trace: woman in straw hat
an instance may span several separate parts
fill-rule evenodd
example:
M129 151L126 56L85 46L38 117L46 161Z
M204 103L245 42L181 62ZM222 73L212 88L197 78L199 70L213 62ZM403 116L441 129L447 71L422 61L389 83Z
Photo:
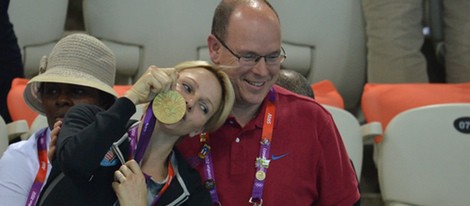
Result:
M85 34L72 34L60 40L52 50L49 56L42 59L40 65L40 74L29 81L24 92L25 101L34 110L47 117L48 127L36 132L27 140L10 145L0 160L0 205L17 205L34 204L39 193L45 181L51 170L51 164L46 154L49 148L50 136L50 131L53 127L54 122L62 120L67 111L76 104L92 104L106 109L115 102L116 94L113 89L115 73L115 58L110 49L97 39Z
M119 99L107 110L91 105L80 105L73 108L67 113L57 138L56 159L69 181L65 179L56 184L52 180L47 185L54 185L53 189L45 188L39 200L39 205L111 205L116 204L123 205L212 205L209 191L203 187L199 175L182 157L173 147L185 135L193 136L205 131L213 131L221 126L231 111L235 97L229 78L222 70L204 61L188 61L177 65L173 68L165 68L150 67L125 95ZM140 121L127 129L126 125L135 110L135 104L150 103Z

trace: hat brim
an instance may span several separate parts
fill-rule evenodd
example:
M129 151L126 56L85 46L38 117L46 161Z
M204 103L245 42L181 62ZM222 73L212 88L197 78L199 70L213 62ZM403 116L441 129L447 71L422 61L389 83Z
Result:
M112 86L105 83L101 81L95 77L86 73L80 72L76 70L66 68L56 67L46 71L45 73L37 75L30 80L26 86L25 90L23 94L26 103L34 110L43 115L44 115L44 111L42 105L38 92L40 84L45 82L52 83L56 83L69 84L89 87L94 88L109 94L115 97L119 97L115 91Z

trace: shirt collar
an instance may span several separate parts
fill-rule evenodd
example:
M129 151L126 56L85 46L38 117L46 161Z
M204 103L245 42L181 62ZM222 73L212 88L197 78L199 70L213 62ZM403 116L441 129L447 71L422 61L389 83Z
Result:
M264 121L264 115L267 107L268 95L264 98L264 99L257 114L255 118L251 119L249 123L243 128L244 130L249 129L254 127L258 129L262 129ZM240 126L240 125L233 116L229 116L226 121L225 124L230 124L232 125L235 121L236 125ZM276 99L278 98L276 92Z

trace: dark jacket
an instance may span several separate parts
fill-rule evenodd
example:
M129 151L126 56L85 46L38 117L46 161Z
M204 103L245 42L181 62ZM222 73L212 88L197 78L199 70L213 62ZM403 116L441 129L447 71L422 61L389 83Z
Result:
M94 105L78 105L71 108L65 118L58 139L56 152L51 173L38 201L38 205L113 205L117 199L111 185L115 171L120 167L119 159L115 158L103 158L110 149L112 144L125 135L129 126L129 119L135 111L135 106L126 98L119 98L111 108L105 111ZM176 181L172 181L168 189L159 200L157 205L211 205L209 192L203 187L198 173L189 166L179 153L175 152L177 163ZM129 157L129 142L125 141L120 147L124 157ZM61 179L61 173L65 174Z
M18 44L18 40L9 17L8 11L10 0L1 0L0 3L0 116L8 123L12 121L8 110L7 103L7 95L11 88L11 84L14 78L19 77L24 77L24 72L23 67L22 56L20 48Z

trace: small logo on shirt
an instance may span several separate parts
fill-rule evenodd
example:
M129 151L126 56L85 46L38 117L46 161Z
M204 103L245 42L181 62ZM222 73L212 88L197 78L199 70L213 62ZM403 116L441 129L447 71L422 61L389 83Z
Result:
M111 166L115 166L118 162L116 156L112 150L111 148L105 155L100 164L102 166L106 167Z
M284 153L286 154L276 155L272 155L272 159L271 157L272 160L277 160L282 158L288 155L288 153Z

